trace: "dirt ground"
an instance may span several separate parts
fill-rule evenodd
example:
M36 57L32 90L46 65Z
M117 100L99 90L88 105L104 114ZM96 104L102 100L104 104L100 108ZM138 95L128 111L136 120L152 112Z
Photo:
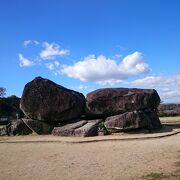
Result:
M119 141L94 142L88 143L73 143L51 142L34 142L12 143L0 143L0 180L52 180L56 179L63 180L105 180L120 180L133 179L135 180L140 179L150 173L162 173L167 174L175 172L178 168L174 165L177 163L180 153L180 133L172 136L155 139L141 140Z
M45 180L58 179L62 180L69 179L80 179L84 180L89 179L123 179L121 180L130 179L138 179L144 175L154 172L160 173L161 172L169 173L174 171L175 167L174 165L177 160L178 152L180 149L180 134L172 136L158 139L143 140L104 142L100 142L79 144L55 143L11 143L0 144L0 179L14 180L29 179Z

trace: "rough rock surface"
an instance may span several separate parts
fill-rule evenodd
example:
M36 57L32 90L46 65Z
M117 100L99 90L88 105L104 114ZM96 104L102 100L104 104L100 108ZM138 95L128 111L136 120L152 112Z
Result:
M79 121L72 123L60 126L61 127L55 127L52 132L53 135L64 136L72 136L85 137L94 136L98 135L98 124L103 120L92 120L86 121L88 120L83 120Z
M128 112L121 114L109 117L105 119L105 126L109 132L118 132L125 131L129 130L142 128L146 128L150 130L158 130L162 127L159 119L157 115L155 115L157 114L152 112L151 115L146 113L142 111L135 111L131 112Z
M4 126L0 128L0 136L6 136L7 134L7 130L6 126Z
M34 132L40 135L45 134L51 134L52 131L55 125L54 123L39 121L37 120L27 119L24 118L22 119L27 126Z
M148 127L146 127L150 130L160 130L162 127L158 114L159 113L155 110L146 110L145 112L148 117L149 117L150 121L150 123Z
M45 121L51 121L60 122L65 121L79 117L80 117L83 112L85 103L85 99L84 95L75 91L67 89L47 79L44 79L40 77L38 77L26 84L23 93L20 104L20 106L22 110L27 117L31 119L35 119Z
M0 135L8 135L12 136L17 135L27 135L32 133L32 130L27 127L25 123L21 120L23 119L20 119L16 120L11 121L11 123L10 123L1 129Z
M113 116L111 116L105 119L105 126L109 132L117 132L127 130L135 129L144 127L148 126L148 124L149 118L142 112L138 112L134 111L136 112L128 112L121 114Z
M98 134L98 127L99 121L94 121L95 120L91 121L87 121L89 122L83 126L79 128L75 129L74 134L75 132L75 136L88 137L93 136L97 136Z
M87 123L89 121L83 120L79 121L76 121L69 124L65 124L58 127L55 127L52 132L53 135L66 136L75 136L74 131L75 129L80 127Z
M86 115L89 116L106 117L123 113L129 111L139 110L150 109L156 109L158 106L160 102L160 98L156 90L152 89L139 89L131 88L133 89L125 88L107 88L103 89L99 89L89 93L87 96L86 101L87 99L86 106Z

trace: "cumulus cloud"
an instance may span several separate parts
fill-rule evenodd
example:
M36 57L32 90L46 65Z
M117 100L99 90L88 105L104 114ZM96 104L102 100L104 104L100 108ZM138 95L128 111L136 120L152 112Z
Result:
M69 54L69 50L65 49L63 49L57 44L53 43L43 42L42 46L45 48L40 52L40 58L45 59L54 59L58 56L64 56Z
M128 77L140 74L149 72L150 70L148 64L144 63L144 59L143 55L139 52L135 52L123 58L122 62L118 63L114 60L101 55L97 57L94 55L90 55L86 57L82 60L77 62L73 65L64 65L62 70L60 71L65 74L69 77L80 79L82 81L90 81L95 82L101 84L109 84L111 85L123 82L124 80L128 79Z
M19 54L19 63L20 67L29 67L34 65L36 64L32 61L24 57L23 54Z
M126 74L130 75L128 74L133 75L144 73L149 71L150 69L149 70L149 65L145 63L144 62L144 58L140 52L134 52L134 53L129 55L125 57L120 65L122 69L122 71L128 73Z
M39 53L34 55L35 58L34 58L30 60L24 57L24 55L20 53L19 56L19 63L20 67L29 67L35 65L39 65L44 66L50 70L55 70L56 72L56 74L60 74L59 71L59 69L57 69L60 65L60 63L56 60L54 59L57 58L59 56L64 56L69 54L69 50L66 49L62 49L58 44L46 42L40 42L36 40L27 40L23 42L23 46L27 48L30 45L35 45L33 46L41 45L37 48L41 47L42 48L39 52ZM43 60L47 59L46 60L46 61ZM54 62L51 61L54 60Z
M23 46L26 47L30 45L30 44L39 45L39 42L36 40L26 40L23 42Z

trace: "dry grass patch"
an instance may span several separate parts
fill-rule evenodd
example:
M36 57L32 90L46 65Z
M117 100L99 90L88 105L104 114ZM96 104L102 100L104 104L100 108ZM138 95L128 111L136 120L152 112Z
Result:
M160 117L161 124L162 123L180 123L180 116L176 116L172 117Z
M144 177L143 178L147 180L161 180L166 179L170 176L165 175L162 173L151 173L149 174Z
M173 172L168 174L164 173L160 173L154 172L151 173L146 175L147 176L143 176L142 179L149 180L176 180L180 179L180 151L178 151L179 155L178 153L177 160L174 165L178 168Z

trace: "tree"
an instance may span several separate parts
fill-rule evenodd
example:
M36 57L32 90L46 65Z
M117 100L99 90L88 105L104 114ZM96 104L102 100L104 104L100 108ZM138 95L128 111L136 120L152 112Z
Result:
M4 97L6 94L6 88L2 87L0 87L0 97Z
M0 117L7 117L11 118L16 119L16 115L17 113L19 118L20 118L24 117L24 113L21 111L20 106L20 98L14 95L7 97L1 97L0 100Z

